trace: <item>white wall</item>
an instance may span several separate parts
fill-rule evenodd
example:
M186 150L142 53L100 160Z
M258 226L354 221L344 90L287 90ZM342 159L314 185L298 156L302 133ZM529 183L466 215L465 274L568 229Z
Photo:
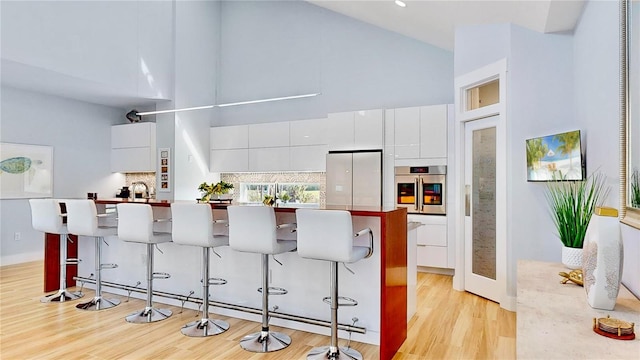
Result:
M586 129L587 168L589 172L598 170L606 175L611 189L606 204L619 209L619 186L620 182L618 148L619 140L619 50L618 46L619 36L619 11L618 2L590 1L586 5L582 16L575 31L574 51L575 55L575 105L576 118L581 127ZM625 253L623 276L623 282L631 291L640 297L640 231L621 224Z
M215 87L217 75L217 61L219 53L219 42L220 2L177 2L175 10L175 72L174 105L178 108L211 104L215 96ZM174 121L175 127L174 182L174 200L193 200L199 197L198 185L204 181L209 181L212 176L209 172L209 127L214 118L214 109L176 113Z
M262 104L223 108L213 126L280 121L325 117L327 113L354 110L453 103L453 53L376 27L301 1L227 1L222 4L220 76L218 86L218 102L229 102L307 93L321 92L319 97Z
M500 116L506 116L507 136L507 254L507 295L514 298L516 294L516 261L522 258L552 261L560 261L560 241L554 234L554 228L543 193L543 185L526 182L526 167L525 140L532 137L546 135L575 126L573 119L572 38L568 35L542 34L510 24L495 24L459 28L456 33L454 76L460 76L501 59L507 58L507 113Z
M10 88L2 86L0 103L2 124L1 141L6 142L53 146L54 160L53 183L53 198L86 198L86 192L97 192L100 197L114 197L117 189L124 184L124 175L110 172L110 125L122 122L123 110ZM14 200L0 200L1 221L0 240L0 257L2 265L39 259L43 258L43 234L32 229L29 204L27 198ZM13 232L21 232L22 237L20 241L13 241Z
M530 138L558 133L579 128L574 119L573 75L572 71L573 59L572 36L567 34L542 34L515 25L511 27L511 51L508 68L507 122L508 126L507 152L508 198L507 212L508 220L507 250L511 257L507 264L508 295L516 296L516 281L517 259L531 259L560 262L561 258L561 244L555 230L544 193L546 184L527 182L525 141Z

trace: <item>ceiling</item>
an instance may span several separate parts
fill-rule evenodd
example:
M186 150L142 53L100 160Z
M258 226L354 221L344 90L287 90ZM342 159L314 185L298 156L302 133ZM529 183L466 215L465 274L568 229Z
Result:
M395 5L394 0L306 0L313 4L400 34L449 50L454 50L455 28L460 26L496 23L512 23L533 30L544 33L572 31L581 15L585 0L499 0L493 1L477 0L404 0L406 8Z

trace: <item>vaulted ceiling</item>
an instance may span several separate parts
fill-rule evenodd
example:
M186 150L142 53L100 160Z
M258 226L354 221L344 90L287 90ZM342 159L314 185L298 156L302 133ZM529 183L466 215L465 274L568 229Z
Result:
M455 28L461 26L494 23L511 23L540 32L546 33L572 31L577 23L584 5L584 0L499 0L495 1L477 0L404 0L406 7L397 6L393 0L306 0L316 5L397 33L449 50L453 50L454 44Z

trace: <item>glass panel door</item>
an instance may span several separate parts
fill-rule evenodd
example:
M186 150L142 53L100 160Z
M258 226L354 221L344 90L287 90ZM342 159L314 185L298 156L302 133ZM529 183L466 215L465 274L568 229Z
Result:
M417 177L396 177L396 193L397 197L396 201L397 205L403 205L406 207L416 207L416 197L418 196L416 187Z
M496 201L495 197L496 189L496 127L473 130L472 151L472 228L472 273L495 280L496 276Z
M442 205L442 190L443 188L442 183L433 183L423 182L422 188L423 204L426 205Z

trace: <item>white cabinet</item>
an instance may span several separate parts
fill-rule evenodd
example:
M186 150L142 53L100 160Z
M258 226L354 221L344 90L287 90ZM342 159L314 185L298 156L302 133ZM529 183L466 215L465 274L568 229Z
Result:
M151 172L156 171L156 124L147 122L141 123L117 125L111 127L111 172Z
M353 149L354 143L354 117L353 112L345 112L341 113L333 113L328 115L327 141L329 150L349 150Z
M420 158L447 158L447 105L438 105L436 106L426 106L420 108Z
M326 163L327 145L311 145L309 146L292 146L289 148L290 154L290 171L326 171Z
M249 148L257 148L276 147L289 146L289 122L274 122L276 123L254 124L249 125Z
M384 144L384 116L383 110L378 109L376 110L370 110L334 113L328 115L327 141L330 150L351 150L374 149L382 149Z
M248 153L249 135L249 125L237 125L235 126L214 127L210 129L210 146L211 150L210 157L210 172L245 172L249 171L249 157Z
M313 145L327 145L327 131L328 121L325 117L321 119L316 119L293 121L290 122L290 146Z
M448 115L447 104L439 105L393 109L395 118L394 125L395 158L398 159L424 159L447 158Z
M249 172L249 160L248 149L233 149L211 150L210 163L210 172Z
M419 158L420 154L420 107L413 107L411 108L405 108L395 109L395 122L394 131L395 153L396 159Z
M238 126L210 127L210 147L212 150L225 149L235 149L248 148L249 139L248 130L248 125L236 125Z
M417 228L417 266L444 268L453 268L453 264L449 264L448 257L449 248L447 232L447 217L443 216L415 215L408 215L408 222L417 222L423 225Z
M248 150L249 154L249 171L263 172L270 171L290 171L290 162L289 158L290 150L288 146L286 147L281 147L259 148L255 149L251 148Z

